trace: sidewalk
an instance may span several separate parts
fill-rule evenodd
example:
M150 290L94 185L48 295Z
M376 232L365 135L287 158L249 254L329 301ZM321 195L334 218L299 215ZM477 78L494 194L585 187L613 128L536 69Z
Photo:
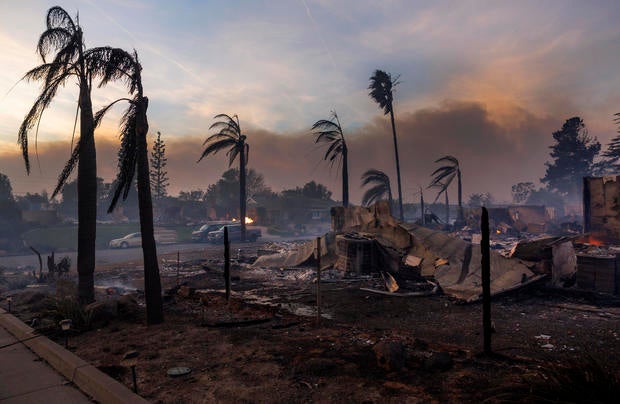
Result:
M75 403L90 403L91 400L31 351L4 328L0 324L0 403L44 403L48 404Z

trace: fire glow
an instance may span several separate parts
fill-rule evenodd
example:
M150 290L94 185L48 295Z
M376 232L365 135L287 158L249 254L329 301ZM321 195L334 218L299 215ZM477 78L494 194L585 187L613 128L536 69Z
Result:
M245 218L245 222L246 224L250 224L254 223L254 220L251 218L246 216ZM237 222L239 220L235 218L232 219L233 222Z

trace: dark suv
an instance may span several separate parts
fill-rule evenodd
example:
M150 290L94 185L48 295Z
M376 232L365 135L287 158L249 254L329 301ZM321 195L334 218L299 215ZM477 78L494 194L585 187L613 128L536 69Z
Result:
M209 232L215 231L219 229L224 225L234 224L233 222L227 221L215 221L211 222L208 222L200 227L198 230L192 232L191 237L192 241L197 242L208 242L208 236Z
M212 243L217 244L223 243L224 237L224 228L228 227L229 242L237 242L241 241L241 224L233 224L231 225L226 225L215 231L210 232L208 235L208 241ZM246 240L251 242L255 242L258 238L262 236L260 229L251 229L246 226Z

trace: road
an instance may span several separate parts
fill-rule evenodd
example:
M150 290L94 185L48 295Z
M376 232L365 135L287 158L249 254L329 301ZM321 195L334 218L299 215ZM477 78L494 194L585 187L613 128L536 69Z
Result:
M139 246L134 248L120 249L105 249L97 250L96 255L96 264L110 264L135 261L142 262L142 250ZM157 246L158 256L177 252L202 251L216 251L223 247L216 245L197 243L188 243L184 244L162 244ZM0 266L11 268L22 266L31 266L35 268L39 268L38 258L34 253L29 255L13 256L4 256L0 257ZM74 270L77 260L77 252L68 252L66 253L56 253L56 261L65 256L69 256ZM258 243L250 243L246 244L232 244L233 248L242 248L256 245ZM46 258L47 252L41 251L44 269L46 271Z
M138 247L122 249L101 249L96 251L96 264L101 265L135 261L142 263L142 249ZM158 256L179 252L203 251L207 254L218 251L222 249L222 245L215 245L203 243L183 243L179 244L161 244L157 245ZM29 255L9 256L0 256L0 267L14 268L22 266L31 266L35 268L39 268L38 258L34 253ZM234 251L239 248L244 249L254 249L266 242L271 241L285 241L305 239L311 239L317 236L309 236L290 238L284 238L268 235L259 239L259 241L252 243L232 243L230 248ZM64 256L70 256L73 271L77 262L77 252L56 253L56 263ZM44 270L46 270L46 256L51 252L45 251L41 251Z

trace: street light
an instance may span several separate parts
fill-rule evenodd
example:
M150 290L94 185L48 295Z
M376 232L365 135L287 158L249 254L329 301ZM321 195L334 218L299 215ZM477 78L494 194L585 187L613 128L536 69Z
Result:
M72 325L72 320L70 319L64 319L59 322L59 324L65 336L65 349L69 349L68 337L69 331Z
M132 371L133 386L133 390L137 395L137 384L136 373L135 368L137 364L139 352L137 351L128 351L124 356L121 362L121 366L130 367Z

